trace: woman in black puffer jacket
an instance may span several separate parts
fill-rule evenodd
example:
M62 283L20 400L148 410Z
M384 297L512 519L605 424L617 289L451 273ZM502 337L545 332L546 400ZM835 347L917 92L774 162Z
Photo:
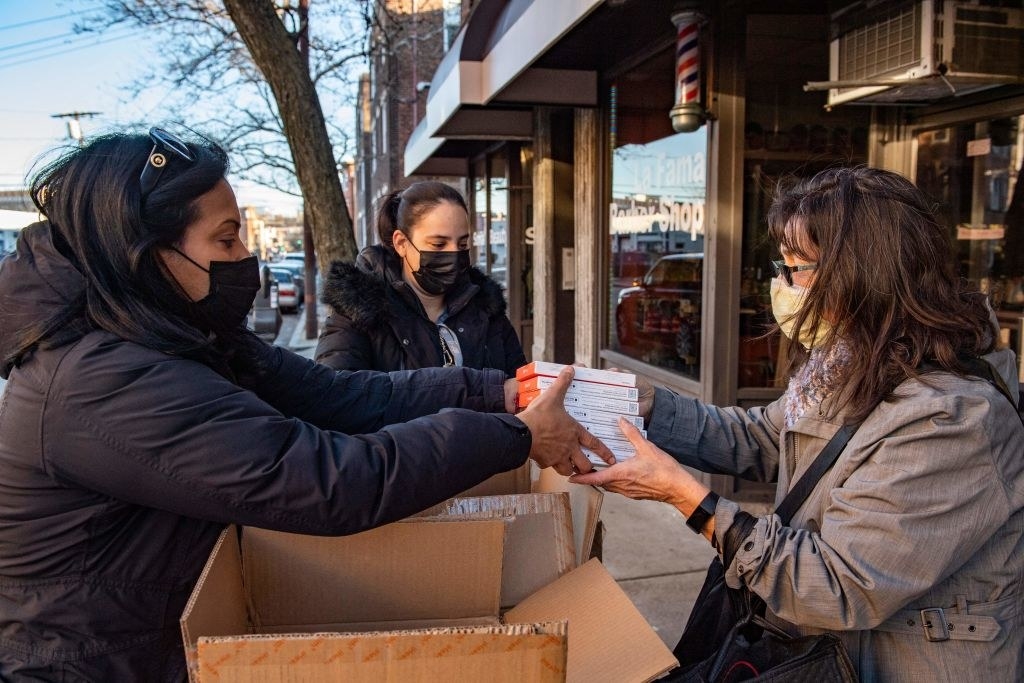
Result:
M505 314L506 303L499 285L469 263L469 218L465 201L456 190L440 182L421 182L387 196L378 215L377 228L382 244L363 249L355 264L334 262L325 285L323 302L333 307L316 349L316 361L339 370L375 370L386 371L445 366L500 369L510 376L526 361L519 339Z
M179 617L222 530L229 524L316 535L352 534L408 517L496 474L522 466L528 456L564 474L591 469L579 445L611 454L560 407L572 372L562 375L560 391L513 416L516 383L496 370L430 368L407 373L337 372L258 339L244 325L260 283L258 264L239 236L243 222L227 174L225 150L203 138L184 140L156 127L147 135L116 133L90 140L43 168L32 184L32 197L47 220L22 229L15 252L0 260L0 377L8 380L0 404L0 681L185 681L187 674Z

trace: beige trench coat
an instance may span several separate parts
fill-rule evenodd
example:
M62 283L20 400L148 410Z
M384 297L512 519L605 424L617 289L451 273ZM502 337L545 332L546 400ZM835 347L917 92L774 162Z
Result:
M1024 681L1024 429L1010 402L986 381L943 373L929 376L930 387L917 380L907 381L868 417L787 527L774 515L761 516L727 569L727 581L734 587L744 584L765 600L771 616L793 634L833 632L842 638L863 681ZM838 429L841 420L827 421L815 414L803 417L786 430L782 401L749 410L717 408L658 389L648 438L689 467L778 483L777 504ZM720 543L740 507L724 498L716 509L716 533ZM988 357L1017 394L1013 353L1003 350Z

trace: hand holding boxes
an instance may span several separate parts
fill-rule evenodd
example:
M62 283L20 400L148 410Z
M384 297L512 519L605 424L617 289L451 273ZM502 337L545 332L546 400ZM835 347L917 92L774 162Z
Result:
M639 416L638 391L634 374L588 368L576 367L573 381L565 396L565 405L567 413L606 444L618 460L635 456L635 449L618 428L618 421L621 416L641 430L641 434L647 436L643 429L643 418ZM517 369L516 378L520 383L517 407L525 407L553 384L556 377L566 365L555 363L537 361ZM606 466L605 462L595 454L583 449L587 456L595 466Z

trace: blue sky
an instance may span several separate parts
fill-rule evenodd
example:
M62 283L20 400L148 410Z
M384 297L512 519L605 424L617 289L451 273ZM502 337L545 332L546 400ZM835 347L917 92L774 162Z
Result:
M43 0L35 2L20 0L0 0L0 171L0 188L9 189L23 186L24 179L38 157L57 146L68 143L66 122L51 115L72 112L101 112L99 116L80 119L84 134L115 130L135 120L164 122L168 115L160 109L162 97L159 93L148 93L133 99L122 87L143 74L143 65L156 59L155 41L147 40L144 30L133 28L116 28L103 35L74 35L72 26L85 13L100 6L99 0ZM298 206L297 199L246 183L234 182L240 203L261 206L284 212L293 212Z

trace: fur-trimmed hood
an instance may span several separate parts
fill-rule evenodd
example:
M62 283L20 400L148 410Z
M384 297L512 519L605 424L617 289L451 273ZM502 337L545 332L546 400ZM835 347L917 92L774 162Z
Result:
M335 312L348 318L358 327L370 331L383 325L391 312L390 307L400 305L395 295L416 297L402 279L400 262L392 252L382 245L374 245L363 249L354 263L336 261L332 263L324 285L322 302L331 306ZM507 307L501 286L476 267L471 267L467 272L466 282L448 297L449 308L453 314L470 304L478 306L490 317L504 315Z

